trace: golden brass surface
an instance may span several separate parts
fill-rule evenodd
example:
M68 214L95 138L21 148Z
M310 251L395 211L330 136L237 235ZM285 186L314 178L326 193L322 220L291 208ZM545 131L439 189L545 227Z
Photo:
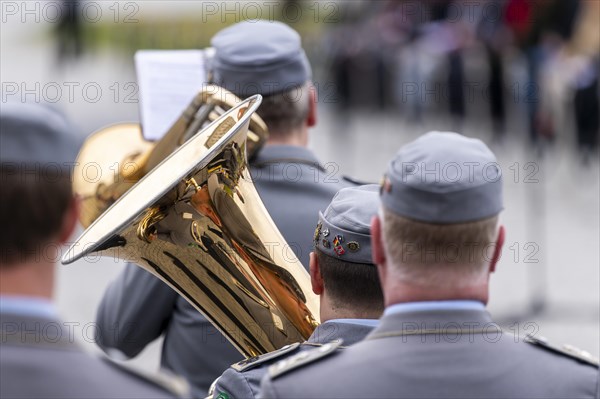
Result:
M307 338L319 321L317 297L312 293L308 274L289 248L265 208L251 180L246 157L246 139L251 117L260 104L261 97L256 95L238 104L178 148L111 205L109 209L93 222L63 257L63 263L70 263L93 252L134 262L166 282L203 314L247 357L255 356Z
M205 85L182 113L162 139L156 142L149 141L144 139L139 125L134 123L122 123L104 128L94 133L86 140L78 157L74 172L74 190L82 197L82 210L79 221L86 228L111 205L147 173L155 167L178 147L195 134L206 124L215 120L226 111L242 101L232 93L216 85ZM250 120L247 148L250 158L262 147L268 136L268 130L265 123L257 114L253 114ZM222 129L227 130L225 125Z

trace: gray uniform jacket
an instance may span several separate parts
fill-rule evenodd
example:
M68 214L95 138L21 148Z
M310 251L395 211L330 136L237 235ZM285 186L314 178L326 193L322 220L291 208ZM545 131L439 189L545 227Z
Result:
M598 366L578 355L567 354L542 342L532 344L499 330L485 311L451 311L416 312L384 316L379 326L364 340L345 350L323 353L313 350L309 367L291 358L285 367L272 367L262 382L260 396L264 398L545 398L599 398L599 371ZM447 331L441 334L420 334L415 331L428 329Z
M344 347L350 346L361 340L372 331L373 327L359 324L338 322L326 322L316 328L312 335L305 343L288 346L279 350L256 358L245 360L234 365L225 371L221 377L216 381L213 398L245 399L257 397L262 377L266 374L268 367L274 363L303 351L313 349L331 341L342 340Z
M326 209L335 194L341 189L355 184L342 176L337 165L333 163L321 164L310 150L302 147L283 145L265 146L257 155L251 165L251 173L258 192L269 213L289 245L304 266L308 269L309 254L312 250L314 233L318 220L318 212Z
M148 272L130 263L118 278L110 284L101 302L97 313L98 343L104 350L117 349L129 357L135 356L151 342L165 333L161 359L162 367L186 378L190 383L195 397L204 397L213 381L232 364L243 359L239 353L200 313L168 286ZM338 175L334 165L320 165L311 151L305 148L290 146L266 146L261 151L250 169L259 193L274 221L293 250L297 251L303 264L307 267L319 210L324 210L339 189L352 184Z
M98 358L84 352L75 342L75 337L66 324L58 320L20 316L1 312L0 317L1 330L0 371L0 397L6 398L172 398L178 395L169 387L125 369L105 359Z
M241 360L242 356L211 323L206 320L195 308L168 286L150 273L133 264L128 264L122 274L110 284L100 304L96 317L98 330L97 343L104 349L116 348L129 357L135 357L151 342L165 333L161 356L161 366L187 379L191 386L193 397L204 398L211 383L232 363Z

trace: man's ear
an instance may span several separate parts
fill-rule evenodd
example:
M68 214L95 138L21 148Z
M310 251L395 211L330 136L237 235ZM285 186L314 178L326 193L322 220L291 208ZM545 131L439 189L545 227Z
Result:
M309 270L311 281L312 288L313 292L317 295L322 295L324 288L323 280L321 274L317 256L316 256L315 252L311 252L309 256Z
M371 240L372 260L375 265L377 265L379 277L382 284L385 280L386 272L386 257L384 249L382 234L381 221L378 216L374 216L371 221Z
M490 273L494 273L496 269L496 265L500 258L503 245L505 241L505 229L503 225L500 225L498 232L498 237L496 241L493 255L491 260L490 267Z
M74 195L64 215L62 225L59 234L58 239L60 244L66 243L73 234L76 228L79 218L81 207L81 199L78 195Z
M311 84L308 88L309 102L309 106L307 118L307 123L308 127L314 127L317 122L317 95L316 88Z
M382 238L381 223L379 216L374 216L371 221L371 239L372 257L373 263L377 265L384 264L386 260Z

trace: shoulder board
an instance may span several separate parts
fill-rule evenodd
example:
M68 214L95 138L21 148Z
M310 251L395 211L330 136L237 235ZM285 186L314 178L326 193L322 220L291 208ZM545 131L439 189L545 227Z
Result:
M342 340L338 340L321 346L317 348L302 352L276 363L269 368L269 374L272 379L274 379L288 372L301 367L307 364L312 363L320 359L322 359L335 352L342 344Z
M525 342L555 353L572 358L580 362L594 366L599 367L600 363L598 359L592 356L590 353L569 345L564 345L560 346L549 343L545 337L536 337L529 335L524 340Z
M231 366L234 369L239 372L243 372L258 366L266 362L271 361L294 351L300 347L301 343L294 343L285 346L279 349L262 355L249 358L236 363Z
M360 180L354 178L343 174L342 179L349 183L356 185L362 185L373 184L375 183L369 182L367 182Z
M176 397L188 397L190 389L188 383L182 378L163 371L156 373L150 373L135 369L123 363L115 361L107 357L102 356L101 359L108 365L148 383L164 390L172 394Z

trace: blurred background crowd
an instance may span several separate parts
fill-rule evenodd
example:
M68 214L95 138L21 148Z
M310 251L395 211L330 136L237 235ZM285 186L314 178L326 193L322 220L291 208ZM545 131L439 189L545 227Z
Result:
M279 19L300 32L311 63L319 96L320 120L311 137L311 146L324 161L330 161L340 172L365 181L378 182L390 157L403 144L430 130L453 130L485 140L497 154L505 177L507 210L501 215L508 230L506 249L493 284L491 310L512 330L531 328L560 342L570 342L599 354L600 215L598 142L599 114L600 0L443 0L261 1L220 1L113 1L18 2L2 1L1 56L2 103L10 99L51 102L68 114L79 128L81 138L108 124L139 119L133 54L139 49L179 49L208 47L212 35L227 25L246 19ZM94 311L108 281L118 274L121 264L112 260L98 260L60 268L58 301L66 320L78 321L80 332L93 349ZM144 367L157 361L158 343L136 361Z
M197 10L204 13L200 30L197 19L188 14L170 21L141 21L135 18L140 6L135 3L124 3L122 28L87 23L81 10L86 4L68 0L62 4L65 11L56 27L58 60L80 57L83 51L103 43L122 47L128 53L140 48L200 48L208 46L208 39L225 23L239 19L269 17L287 22L303 33L311 60L317 69L316 81L321 83L322 101L334 104L342 113L359 108L400 114L417 122L445 112L452 118L452 128L459 131L466 118L484 118L490 121L495 140L502 140L507 130L507 118L519 108L526 112L524 131L532 144L550 143L566 131L571 132L586 164L597 147L600 122L598 77L600 48L600 2L592 0L506 0L458 1L438 0L424 1L402 0L331 2L291 1L273 2L248 2L235 6L215 3ZM127 25L127 12L139 23Z
M429 117L432 113L447 112L453 117L454 124L459 130L466 118L480 115L490 120L495 138L500 139L506 132L506 119L515 111L511 106L518 105L527 111L526 130L532 143L542 140L551 141L570 124L585 158L596 148L598 131L598 59L600 48L598 29L600 14L600 2L572 0L492 0L488 1L392 1L378 2L376 7L361 2L351 2L342 24L323 39L328 53L332 55L326 68L340 96L339 106L345 109L360 106L369 106L383 110L398 110L408 117L418 120Z

